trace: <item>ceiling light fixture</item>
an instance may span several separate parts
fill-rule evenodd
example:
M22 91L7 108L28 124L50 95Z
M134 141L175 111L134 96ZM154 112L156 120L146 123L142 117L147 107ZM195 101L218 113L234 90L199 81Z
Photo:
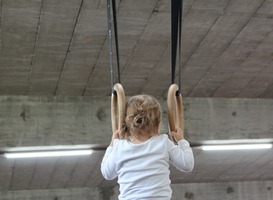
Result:
M272 144L268 143L264 144L240 144L224 145L204 145L202 146L202 150L206 151L221 150L246 150L263 149L268 149L272 148Z
M41 151L19 152L8 152L4 153L4 156L7 158L26 158L43 157L49 157L66 156L76 156L87 155L91 155L93 151L94 150L88 149L84 149L86 150L63 150L45 151Z

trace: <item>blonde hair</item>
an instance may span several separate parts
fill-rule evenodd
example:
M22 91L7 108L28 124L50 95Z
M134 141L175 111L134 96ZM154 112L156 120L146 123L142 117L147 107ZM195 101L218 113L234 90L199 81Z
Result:
M138 95L132 97L127 100L126 105L126 114L125 123L121 131L121 135L127 137L131 135L137 138L144 136L146 136L150 137L156 134L155 132L155 128L156 128L160 125L161 119L161 107L158 101L153 97L149 95Z

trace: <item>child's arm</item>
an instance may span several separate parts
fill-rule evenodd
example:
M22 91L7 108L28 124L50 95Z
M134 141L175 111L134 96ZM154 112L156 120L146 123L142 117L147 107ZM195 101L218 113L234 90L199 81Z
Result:
M170 157L170 162L178 169L182 171L188 172L192 171L192 170L194 166L194 158L192 150L190 146L189 142L184 139L184 135L182 130L178 128L177 129L176 131L172 131L171 134L175 139L177 141L177 145L173 144L169 139L168 141L168 145Z
M112 180L116 178L117 177L116 166L114 161L113 148L114 147L109 146L106 150L106 151L101 164L101 172L104 178L108 180Z
M117 177L116 167L115 162L115 157L114 159L115 153L113 150L114 140L119 138L119 131L115 131L112 136L112 138L108 148L107 148L101 164L101 171L104 178L108 180L111 180Z

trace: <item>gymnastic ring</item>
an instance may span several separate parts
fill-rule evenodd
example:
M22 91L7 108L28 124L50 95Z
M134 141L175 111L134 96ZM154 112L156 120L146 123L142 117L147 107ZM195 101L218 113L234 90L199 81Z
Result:
M120 83L116 83L113 88L112 96L111 101L111 111L112 129L113 133L118 130L121 130L123 123L124 125L125 117L125 104L126 102L124 89Z
M183 132L184 130L184 124L183 109L183 105L181 93L179 92L179 88L176 84L172 84L169 88L167 98L167 104L169 129L171 131L176 131L176 127L180 128Z

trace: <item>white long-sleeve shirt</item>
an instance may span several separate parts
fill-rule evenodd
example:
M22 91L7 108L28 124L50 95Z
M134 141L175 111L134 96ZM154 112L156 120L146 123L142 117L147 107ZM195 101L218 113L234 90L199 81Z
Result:
M120 191L119 200L170 200L172 192L170 186L171 182L169 176L170 173L169 168L169 163L173 164L178 169L185 172L188 172L192 170L194 165L194 159L192 150L189 144L185 139L178 141L178 145L175 145L165 134L151 137L149 140L139 144L134 144L127 140L115 139L113 147L108 147L101 164L101 172L105 179L110 180L118 177L118 182L120 186Z

